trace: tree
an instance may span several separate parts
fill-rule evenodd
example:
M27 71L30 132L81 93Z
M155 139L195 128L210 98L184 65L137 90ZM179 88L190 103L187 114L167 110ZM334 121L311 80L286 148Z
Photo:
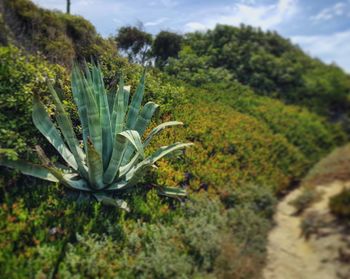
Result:
M126 53L130 61L137 63L144 64L150 57L150 52L153 39L152 35L142 30L142 24L140 27L130 26L121 27L118 32L116 39L117 44L119 49Z
M182 36L178 34L171 32L165 31L161 31L156 37L153 44L152 52L156 59L155 62L157 66L162 68L163 67L167 64L168 60L169 57L173 57L177 59L179 51L181 50Z
M67 0L67 6L66 13L69 14L70 14L71 0Z

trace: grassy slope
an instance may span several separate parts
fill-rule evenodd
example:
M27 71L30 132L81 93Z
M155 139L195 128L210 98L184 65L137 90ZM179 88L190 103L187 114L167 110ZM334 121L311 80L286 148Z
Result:
M278 101L255 96L252 90L233 82L230 91L219 94L220 89L207 90L178 85L177 81L151 70L148 77L146 98L166 105L162 117L167 120L176 118L186 123L184 128L165 131L150 148L186 138L196 145L179 159L172 158L159 164L159 171L150 173L142 185L142 190L132 192L128 198L132 210L129 214L113 209L92 205L77 204L68 199L62 188L9 172L1 168L0 187L0 277L13 278L57 273L60 278L70 278L74 275L83 277L160 278L196 277L246 278L257 277L264 260L266 238L275 204L275 193L301 178L306 169L316 160L343 139L343 133L336 127L328 125L323 118L295 106L286 106ZM46 85L40 74L46 72L57 81L68 99L66 106L75 118L76 112L70 98L69 82L66 69L48 63L37 57L27 56L14 48L1 48L0 54L1 108L0 121L3 128L0 132L0 146L12 147L32 158L25 151L41 138L31 125L30 116L32 91L38 90L43 99L48 102ZM100 60L105 71L106 83L111 83L119 70L123 69L127 82L134 85L139 77L140 68L108 52L103 54ZM185 204L157 197L149 186L154 183L162 185L187 187L191 194L189 201ZM54 14L36 9L35 18L45 15L49 17ZM64 28L56 32L65 32ZM18 0L11 2L22 3Z

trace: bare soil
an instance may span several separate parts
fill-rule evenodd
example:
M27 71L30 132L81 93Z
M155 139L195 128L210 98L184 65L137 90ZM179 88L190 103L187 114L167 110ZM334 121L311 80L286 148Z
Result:
M331 183L316 186L314 189L322 193L321 199L310 206L301 216L295 215L296 209L288 203L301 194L302 189L298 188L287 195L279 204L274 218L276 225L269 234L268 255L267 264L263 272L263 278L268 279L321 279L344 278L350 278L350 235L348 229L333 216L329 211L328 203L330 198L343 190L341 189L350 187L350 181L346 182L337 180Z

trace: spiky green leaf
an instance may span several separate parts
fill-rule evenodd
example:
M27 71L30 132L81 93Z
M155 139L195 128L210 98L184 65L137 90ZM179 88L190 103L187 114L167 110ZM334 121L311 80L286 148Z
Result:
M140 109L143 97L144 91L145 76L145 72L144 71L141 78L135 93L133 96L129 109L127 117L126 128L129 129L134 129L137 119Z
M78 170L85 178L87 173L86 168L83 162L85 159L85 155L81 148L80 149L79 143L74 132L73 125L70 119L66 113L62 104L51 84L49 82L49 86L48 86L55 103L57 112L56 111L56 116L57 122L64 137L70 149L73 154L78 165Z
M88 149L87 156L87 161L88 167L89 173L88 171L89 177L89 182L92 187L96 189L101 189L104 187L103 178L103 165L101 157L94 147L92 143L88 140L88 144L87 151Z
M33 122L36 127L45 137L55 148L59 152L62 157L74 170L78 169L77 163L73 155L67 147L62 138L59 132L51 120L44 106L40 101L38 96L34 96L33 103L33 109L32 116Z
M55 176L51 174L49 170L39 165L31 163L21 160L12 161L5 158L0 157L0 165L3 166L10 168L15 169L26 175L32 176L40 179L49 181L54 182L58 182L58 180Z

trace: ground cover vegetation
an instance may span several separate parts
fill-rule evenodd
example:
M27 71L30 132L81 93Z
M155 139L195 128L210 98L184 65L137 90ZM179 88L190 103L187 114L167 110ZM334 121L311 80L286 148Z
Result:
M270 228L277 195L302 179L310 167L329 151L347 140L346 123L349 94L349 77L335 66L328 66L307 56L299 49L276 34L245 27L218 26L212 31L182 35L166 32L161 33L149 42L147 59L155 59L155 65L148 68L145 78L144 104L151 101L162 104L160 110L146 131L146 135L160 123L179 119L184 123L183 127L165 130L155 138L148 147L146 155L152 154L160 146L179 141L195 143L186 152L157 162L158 169L151 169L138 184L125 198L131 210L127 212L87 201L73 202L64 189L56 183L44 182L6 168L0 167L0 276L7 278L37 277L63 278L258 278L265 259L266 236ZM59 161L56 151L32 124L32 100L35 93L46 104L49 115L55 117L56 112L47 81L51 80L65 109L71 116L75 133L80 137L83 129L71 89L72 58L98 58L107 92L116 90L121 76L132 89L130 93L133 97L144 67L138 64L146 62L131 63L117 53L118 35L113 40L101 39L84 19L36 8L29 0L3 1L0 6L2 18L0 25L7 33L0 41L4 44L0 49L0 157L8 159L23 158L39 164L33 148L38 143L52 161ZM186 190L188 198L180 200L157 195L156 187L173 187ZM44 26L56 33L57 41L51 40L46 45L39 42ZM13 35L14 26L22 26L25 22L31 29L19 38ZM66 46L72 52L51 51L49 45L54 42L60 50ZM9 19L9 12L16 14L12 23ZM121 53L131 50L126 43Z

